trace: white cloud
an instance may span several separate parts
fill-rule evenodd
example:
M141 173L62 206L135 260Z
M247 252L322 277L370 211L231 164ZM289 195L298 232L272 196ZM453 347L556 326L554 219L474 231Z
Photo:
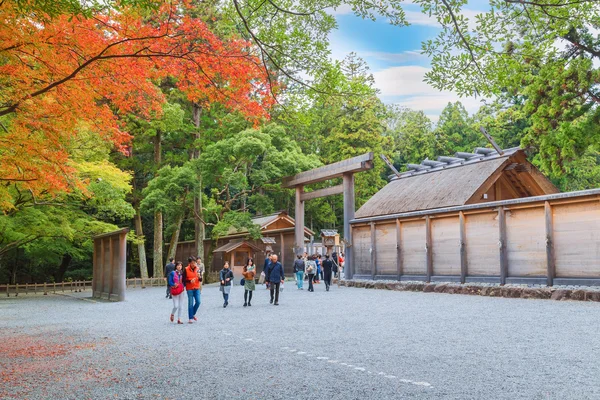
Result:
M427 56L423 54L418 50L414 50L412 51L406 51L397 53L387 52L360 51L356 52L359 56L365 59L372 59L396 63L416 62L425 60Z
M381 90L381 95L385 97L389 97L413 95L430 92L433 89L423 81L424 75L431 69L426 67L416 66L397 66L389 68L373 73L375 79L377 88Z
M353 14L354 13L351 6L348 4L344 3L339 6L340 7L334 8L327 8L327 12L331 15L336 16Z
M435 17L431 17L419 11L409 11L405 11L406 19L411 25L421 25L439 27L439 25Z
M435 121L445 106L450 102L460 101L471 114L477 111L482 104L481 99L477 99L473 97L461 98L455 93L439 91L424 82L424 75L431 69L426 67L416 66L397 66L378 71L374 73L375 85L381 92L381 96L387 103L395 103L416 110L422 110L427 114Z
M419 11L412 11L406 10L405 13L407 21L412 25L416 25L436 27L441 27L435 16L430 16ZM467 25L469 30L472 31L476 28L476 15L484 13L482 11L465 8L463 8L460 14L468 19Z

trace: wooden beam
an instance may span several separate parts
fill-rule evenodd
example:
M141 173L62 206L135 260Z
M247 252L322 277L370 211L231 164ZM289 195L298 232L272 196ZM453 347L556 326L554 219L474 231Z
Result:
M523 164L527 167L528 172L526 174L535 182L536 186L540 189L542 194L551 194L560 192L552 182L543 174L530 162L527 159L524 152L520 151L514 154L514 158L519 162Z
M371 152L362 155L318 168L300 173L293 176L284 178L282 187L287 188L293 188L299 185L306 185L340 177L347 173L354 173L369 170L373 168L373 153Z
M545 220L546 242L547 270L547 286L553 286L553 282L556 274L556 269L554 249L553 220L552 208L549 202L545 200Z
M498 211L499 229L499 241L500 263L500 284L503 285L506 283L506 279L508 272L507 242L506 223L506 215L504 207L499 207Z
M518 198L522 197L515 189L512 185L512 184L505 174L503 174L499 179L496 184L500 183L505 189L511 193L514 198ZM495 199L499 201L504 199Z
M355 215L355 199L354 180L354 176L351 172L347 174L343 175L343 189L344 193L343 200L343 229L344 239L350 246L350 251L345 253L345 270L344 274L346 279L351 279L354 271L354 258L352 235L350 221L354 219Z
M426 242L425 246L426 254L426 264L427 282L430 282L433 274L433 268L432 239L431 224L431 220L429 216L426 216L425 220L426 226Z
M466 236L465 217L462 211L459 214L459 230L460 240L459 244L460 248L461 277L461 283L465 283L468 270L467 262L466 245Z
M344 193L344 188L343 183L339 185L335 186L317 190L310 192L305 192L301 194L300 199L302 201L306 201L322 197Z
M512 162L510 158L511 157L507 157L505 161L500 165L496 171L487 178L484 182L467 201L466 204L480 203L482 195L490 189L503 173L505 168L508 164Z
M397 276L399 281L400 281L402 273L402 255L403 257L402 250L402 244L401 246L402 234L401 230L402 228L401 223L399 219L396 219L396 248L397 252L396 257Z
M303 187L301 186L296 186L295 209L295 251L296 255L300 255L303 253L304 245L304 202L302 201Z
M376 237L375 224L373 221L370 225L371 241L371 278L375 280L376 270L376 265L377 261L376 254Z

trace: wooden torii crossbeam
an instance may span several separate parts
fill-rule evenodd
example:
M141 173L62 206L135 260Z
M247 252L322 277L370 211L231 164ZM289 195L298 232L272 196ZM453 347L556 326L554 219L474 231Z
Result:
M351 243L351 234L349 221L354 219L355 207L354 174L372 169L374 156L372 152L365 154L291 176L283 179L283 188L294 188L296 192L295 209L295 242L296 254L302 254L304 247L304 202L313 199L343 193L344 214L343 231L346 243ZM304 193L304 186L340 177L343 179L343 184ZM348 279L352 277L353 269L352 251L345 253L345 275Z

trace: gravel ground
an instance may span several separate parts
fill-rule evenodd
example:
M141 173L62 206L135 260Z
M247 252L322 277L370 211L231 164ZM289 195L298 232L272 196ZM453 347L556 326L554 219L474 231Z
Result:
M199 399L411 399L600 399L600 303L562 302L332 287L328 293L320 283L314 293L299 291L289 281L277 307L268 304L268 292L261 287L255 292L252 308L243 308L243 289L234 287L228 308L223 310L221 294L215 286L203 288L198 324L175 325L168 321L172 301L164 299L164 288L129 289L126 303L92 302L89 291L77 295L85 299L59 295L0 298L0 398L37 399Z

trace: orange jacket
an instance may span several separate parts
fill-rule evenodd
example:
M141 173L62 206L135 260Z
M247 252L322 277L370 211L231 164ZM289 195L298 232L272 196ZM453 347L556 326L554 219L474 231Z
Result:
M199 273L200 269L196 266L193 270L191 265L187 265L184 271L184 279L186 290L190 290L201 289L201 277ZM194 279L194 282L190 282Z

